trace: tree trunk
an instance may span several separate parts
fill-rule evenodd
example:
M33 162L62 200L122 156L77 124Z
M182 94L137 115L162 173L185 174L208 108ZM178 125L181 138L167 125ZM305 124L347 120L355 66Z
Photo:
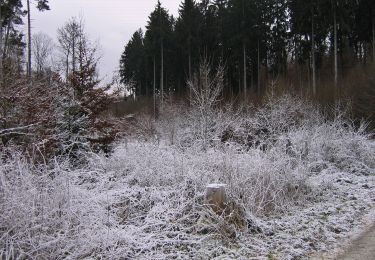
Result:
M28 53L27 70L27 75L30 80L31 74L31 23L30 4L30 0L27 0L27 9L28 15L27 13L28 27Z
M154 54L153 61L153 95L154 111L154 117L156 120L156 59Z
M192 75L192 71L191 56L191 49L190 44L189 42L188 53L188 68L189 80L191 80Z
M251 81L250 83L250 87L251 91L253 91L254 85L254 63L252 62L250 66L251 66L250 69L250 78L251 76L250 81Z
M312 65L312 77L313 87L312 85L313 95L315 98L316 94L316 74L315 57L315 43L314 26L314 19L313 8L311 13L312 15L312 22L311 26L312 28L311 43L311 47Z
M189 37L188 53L188 68L189 80L192 80L192 71L190 70L192 70L191 66L192 68L191 61L191 50L190 39ZM189 88L189 99L190 103L192 99L192 90L193 89Z
M66 81L68 81L69 73L69 57L70 53L68 49L66 57Z
M239 72L238 76L239 74L238 83L238 93L237 91L238 95L241 95L241 91L242 93L241 88L241 82L242 84L241 79L241 69L239 65L238 68L238 74Z
M246 100L247 92L247 72L246 55L246 46L245 39L243 39L243 82L244 94L244 100ZM242 0L242 29L245 30L245 0Z
M246 55L246 46L244 41L243 43L243 68L244 70L243 72L244 76L243 74L244 79L243 77L244 83L243 81L244 93L244 99L246 99L247 93L247 72Z
M82 69L83 71L85 50L84 43L85 45L84 40L85 42L84 36L80 30L79 34L78 43L78 51L79 55L78 54L79 70L82 71ZM75 72L76 62L76 49L77 47L75 46L76 44L74 38L77 36L73 35L73 40L74 44L73 48L72 49L72 57L73 69L73 73Z
M335 91L337 91L338 96L339 94L338 84L338 59L337 54L338 50L337 45L337 25L336 8L336 1L334 4L334 41L334 81Z
M258 78L257 91L258 95L260 95L260 91L261 77L260 61L260 43L258 39L258 58L257 56L258 62L257 61L258 65L257 63L258 67Z
M372 19L372 50L373 58L373 62L375 62L375 10L373 10Z
M161 74L160 83L161 99L161 104L163 104L164 92L164 51L163 40L161 40Z
M75 73L76 69L76 59L75 55L76 51L75 50L76 46L75 41L75 35L73 35L72 40L72 72ZM82 64L80 64L80 67L82 67ZM80 52L82 51L80 47ZM80 55L81 57L81 52ZM80 63L82 63L81 61Z
M10 33L11 22L11 20L8 24L6 31L5 40L3 44L3 54L2 59L4 63L8 50L9 45L8 47L8 45Z
M307 87L304 87L307 89L306 93L310 93L310 89L312 88L311 77L311 58L310 58L307 63L306 65L307 77Z
M3 80L3 28L2 8L3 0L0 0L0 88L1 88Z

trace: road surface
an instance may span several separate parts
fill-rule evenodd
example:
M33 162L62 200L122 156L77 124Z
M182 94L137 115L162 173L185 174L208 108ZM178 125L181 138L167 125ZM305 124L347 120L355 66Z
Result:
M375 260L375 226L372 228L357 239L353 241L344 254L336 258L336 259L341 260Z

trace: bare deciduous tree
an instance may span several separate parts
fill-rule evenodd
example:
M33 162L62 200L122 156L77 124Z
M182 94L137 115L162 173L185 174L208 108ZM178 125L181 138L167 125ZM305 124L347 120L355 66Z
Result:
M224 68L221 64L214 73L211 69L211 64L207 60L203 60L200 65L199 70L187 83L192 96L190 102L195 114L196 121L195 125L196 125L197 136L201 139L204 151L207 149L211 134L212 125L216 125L217 113L216 108L220 101L220 97L224 87Z
M31 15L30 0L26 0L27 8L27 47L28 45L27 52L27 74L29 78L30 79L32 71L31 72L32 64L32 45L31 26ZM37 2L36 8L40 11L50 10L48 2L48 0L36 0L36 4Z
M219 101L220 96L224 87L224 68L221 64L215 73L212 74L211 65L206 59L200 63L199 71L192 79L187 82L187 84L192 94L191 105L197 108L202 111L206 111L212 109Z
M76 72L76 61L79 54L79 45L82 38L84 34L84 24L82 18L78 19L73 17L62 27L58 29L58 40L61 51L63 55L64 62L63 62L66 74L66 78L68 78L70 72Z
M54 44L52 38L46 34L40 32L40 33L33 35L32 40L32 51L34 64L37 75L40 75L46 68L49 64L48 65L48 60L52 53L54 48Z

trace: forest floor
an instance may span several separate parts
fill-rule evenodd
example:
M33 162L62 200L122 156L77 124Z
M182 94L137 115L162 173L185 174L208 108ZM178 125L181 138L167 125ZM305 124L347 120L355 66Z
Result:
M364 260L375 259L375 209L373 209L370 214L363 218L362 224L353 229L351 233L348 234L348 236L342 239L337 243L337 247L328 252L324 253L320 253L316 254L309 259L312 260Z
M347 244L370 225L375 205L375 144L367 133L339 119L329 120L297 100L279 100L264 110L237 120L222 112L202 119L192 113L169 117L152 124L150 120L141 120L133 131L134 135L125 138L114 145L111 155L88 153L86 163L80 167L71 167L68 161L56 161L51 165L32 165L20 152L9 153L7 160L0 161L0 259L221 259L245 259L292 260L313 258L318 252L328 254ZM225 183L228 197L225 212L216 215L206 204L204 199L206 186L213 183ZM355 239L347 257L370 253L374 235L372 228L370 233ZM232 139L216 141L229 127ZM201 131L203 123L210 128L210 134ZM355 251L365 247L368 251Z
M114 247L115 256L122 252L134 259L297 259L305 259L317 252L333 252L344 244L348 245L350 239L359 235L368 225L375 206L375 180L374 169L351 170L350 165L341 169L333 164L329 164L312 173L304 180L311 189L311 194L282 212L265 215L247 215L248 227L244 229L236 228L230 220L212 215L202 207L205 185L222 181L237 188L246 188L245 179L234 172L231 177L226 176L231 170L245 172L250 171L250 167L258 168L251 159L255 155L238 154L234 151L209 151L201 153L180 152L172 147L158 144L132 142L118 147L113 156L95 167L93 172L80 174L78 179L71 182L96 205L110 206L108 214L109 230L104 226L98 229L95 233L105 232L109 239L117 244L126 242L126 247ZM354 242L352 248L359 249L348 253L345 257L355 256L357 260L360 252L365 258L367 253L371 253L370 241L359 239ZM106 212L96 214L98 219L106 219ZM91 250L97 247L94 242ZM100 167L105 172L97 171ZM368 248L361 252L360 248ZM372 233L365 238L370 238Z

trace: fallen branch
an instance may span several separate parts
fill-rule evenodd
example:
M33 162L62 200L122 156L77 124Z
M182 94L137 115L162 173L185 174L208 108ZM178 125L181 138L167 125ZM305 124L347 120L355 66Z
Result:
M27 135L27 133L23 132L29 129L38 125L38 122L37 124L33 124L25 126L24 126L19 127L11 128L0 130L0 136L15 135Z

